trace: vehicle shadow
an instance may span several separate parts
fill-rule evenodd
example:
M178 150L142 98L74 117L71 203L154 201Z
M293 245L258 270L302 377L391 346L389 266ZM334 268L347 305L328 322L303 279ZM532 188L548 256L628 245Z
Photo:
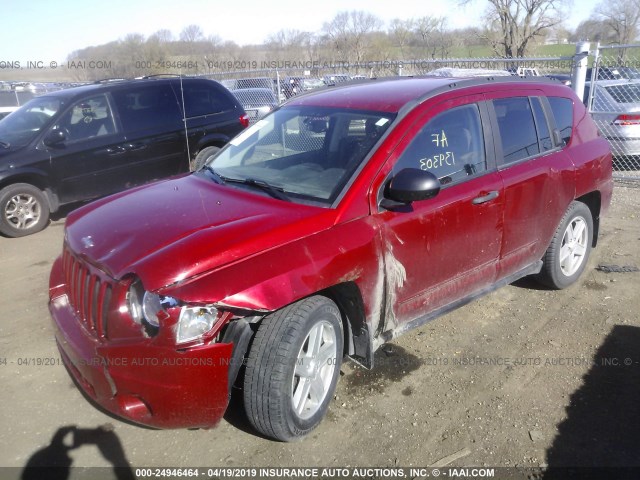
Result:
M637 478L640 461L640 378L640 327L616 325L593 358L589 372L584 377L583 385L571 395L569 404L566 409L567 418L558 425L558 433L547 453L547 463L549 467L544 479L569 478ZM579 467L569 469L565 467Z
M550 288L544 285L537 280L534 275L530 275L519 279L512 283L511 284L512 286L528 290L547 291L551 290Z
M76 209L88 204L90 202L78 202L61 206L58 210L50 215L50 220L55 222L66 219L67 216Z
M252 427L247 416L244 406L243 393L242 389L237 387L232 387L230 400L224 415L224 420L237 429L254 436L262 438L266 440L273 440L263 435Z
M59 428L53 436L49 445L37 451L30 457L21 474L21 480L40 480L45 478L49 480L68 480L71 476L71 470L73 466L73 460L69 454L73 450L86 445L95 445L105 459L112 465L113 477L119 480L132 480L136 478L126 456L120 440L113 430L113 425L107 424L95 428L85 429L72 425ZM95 478L94 472L87 468L86 476L81 474L81 478ZM78 477L74 471L74 478Z

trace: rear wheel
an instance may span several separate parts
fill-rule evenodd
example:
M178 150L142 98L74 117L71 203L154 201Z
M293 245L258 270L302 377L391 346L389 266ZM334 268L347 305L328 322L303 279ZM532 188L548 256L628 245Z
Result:
M204 166L206 162L220 150L220 147L210 146L202 149L196 156L192 161L190 167L192 172L198 170Z
M569 206L559 225L543 259L543 267L538 277L541 282L553 288L562 289L571 285L578 279L586 267L591 249L593 234L593 221L591 212L585 204L578 202L572 202Z
M10 237L20 237L32 234L44 229L48 222L50 213L47 201L43 192L35 186L24 183L17 183L6 187L0 190L0 233Z
M317 296L302 300L264 318L255 336L247 362L244 384L244 403L249 420L256 430L267 436L284 441L290 441L306 435L320 423L326 413L338 380L343 351L343 330L340 312L334 302L325 297Z

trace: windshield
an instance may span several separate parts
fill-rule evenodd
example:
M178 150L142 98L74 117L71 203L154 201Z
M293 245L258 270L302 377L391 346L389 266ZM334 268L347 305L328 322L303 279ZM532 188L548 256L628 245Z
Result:
M395 115L387 113L367 112L344 109L313 107L284 107L261 120L230 141L227 147L214 158L209 166L221 177L244 180L249 179L264 182L283 191L291 198L299 198L331 203L337 198L344 186L368 153L390 125Z
M60 108L61 104L60 100L56 98L46 97L39 97L30 101L25 105L0 121L0 142L5 145L9 145L15 147L22 147L27 145L50 121Z

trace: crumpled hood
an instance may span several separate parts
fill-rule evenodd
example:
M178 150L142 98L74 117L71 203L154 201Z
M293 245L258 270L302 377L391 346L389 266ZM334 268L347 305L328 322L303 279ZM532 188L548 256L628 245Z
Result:
M218 185L205 177L195 174L163 181L118 194L92 203L70 214L66 226L66 242L75 253L117 279L131 273L138 274L146 290L156 290L245 257L289 242L331 226L335 216L334 210L273 199L264 195L230 186Z

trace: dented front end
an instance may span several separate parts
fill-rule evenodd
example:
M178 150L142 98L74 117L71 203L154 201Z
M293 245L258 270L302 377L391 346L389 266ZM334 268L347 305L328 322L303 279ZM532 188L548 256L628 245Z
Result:
M66 247L63 254L55 263L50 277L50 310L54 321L57 344L67 368L83 391L102 407L116 415L136 423L161 428L213 427L222 418L228 403L230 388L235 379L250 337L250 330L246 321L233 319L233 314L211 305L189 305L169 297L162 297L144 290L140 280L133 277L118 281L79 258Z

